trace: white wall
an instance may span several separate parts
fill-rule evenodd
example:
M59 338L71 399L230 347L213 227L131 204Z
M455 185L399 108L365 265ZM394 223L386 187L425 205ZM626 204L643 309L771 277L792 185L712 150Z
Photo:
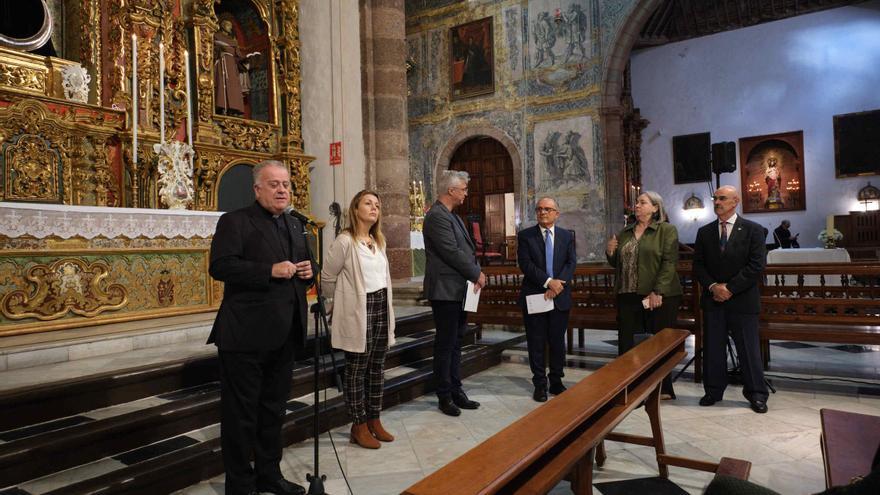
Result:
M880 0L853 5L639 51L631 56L633 101L650 124L644 131L642 149L643 189L659 191L666 202L672 222L678 226L681 242L693 242L698 227L713 219L707 184L673 184L671 136L711 131L711 142L735 141L742 137L803 130L806 198L807 211L749 214L749 218L772 230L785 218L792 220L792 232L799 232L802 247L820 246L816 236L825 226L826 216L859 209L855 194L869 181L880 187L880 176L835 179L832 115L880 109ZM701 220L688 219L681 207L692 192L703 198L707 208ZM737 173L722 174L720 182L740 186L739 159L737 155Z
M317 157L311 164L311 212L320 220L328 222L324 230L325 248L335 239L328 209L331 202L336 201L345 209L356 192L366 185L361 103L361 76L359 11L357 0L301 0L300 5L300 29L302 72L302 128L305 154ZM343 141L343 165L334 167L329 166L329 142Z

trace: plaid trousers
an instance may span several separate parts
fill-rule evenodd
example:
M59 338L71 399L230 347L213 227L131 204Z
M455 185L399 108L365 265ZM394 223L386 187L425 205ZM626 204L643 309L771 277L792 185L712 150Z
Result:
M382 405L384 377L384 364L388 343L389 316L387 306L387 289L383 289L367 294L367 313L366 346L364 353L345 352L346 362L344 380L344 394L350 418L354 424L364 423L368 419L379 418Z

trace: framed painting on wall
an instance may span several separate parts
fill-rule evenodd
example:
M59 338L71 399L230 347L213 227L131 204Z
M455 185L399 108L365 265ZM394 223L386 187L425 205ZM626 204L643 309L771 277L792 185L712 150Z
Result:
M803 150L803 131L795 131L785 133L739 138L743 213L753 213L802 210L806 210Z
M450 28L451 65L450 70L450 85L452 99L465 98L494 92L493 17L489 17Z
M674 184L681 184L711 181L710 142L710 132L696 134L672 136L672 147L674 171Z
M833 116L835 163L836 177L850 177L864 175L880 175L880 130L880 109L870 111L838 115Z

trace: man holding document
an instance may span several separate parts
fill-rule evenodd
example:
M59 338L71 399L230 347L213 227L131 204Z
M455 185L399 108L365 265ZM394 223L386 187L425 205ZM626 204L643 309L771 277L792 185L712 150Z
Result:
M469 175L462 171L447 170L439 174L436 185L437 200L425 216L423 231L426 253L426 264L424 282L424 296L431 304L435 328L433 372L437 381L437 393L440 411L451 416L460 416L460 409L477 409L480 404L469 399L462 389L460 371L461 343L466 327L467 314L463 306L467 290L476 295L486 283L486 278L476 260L475 247L463 221L451 211L463 203L467 195Z
M518 232L518 265L524 275L519 300L522 309L527 338L528 352L534 387L533 400L544 403L548 396L548 377L546 370L544 353L545 347L549 347L549 393L557 395L567 390L562 382L565 353L564 337L567 329L569 314L572 303L570 284L576 267L576 255L572 233L566 229L556 228L555 223L559 216L558 206L554 198L542 197L535 208L538 225Z

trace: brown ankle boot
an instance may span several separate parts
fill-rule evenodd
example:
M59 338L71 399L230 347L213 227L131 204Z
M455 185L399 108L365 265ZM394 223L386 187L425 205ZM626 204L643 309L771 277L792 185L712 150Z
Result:
M369 430L376 439L383 442L391 442L394 440L394 436L384 429L379 418L370 419L366 422Z
M350 442L357 444L363 448L374 449L380 448L381 444L373 437L365 423L361 423L352 425Z

